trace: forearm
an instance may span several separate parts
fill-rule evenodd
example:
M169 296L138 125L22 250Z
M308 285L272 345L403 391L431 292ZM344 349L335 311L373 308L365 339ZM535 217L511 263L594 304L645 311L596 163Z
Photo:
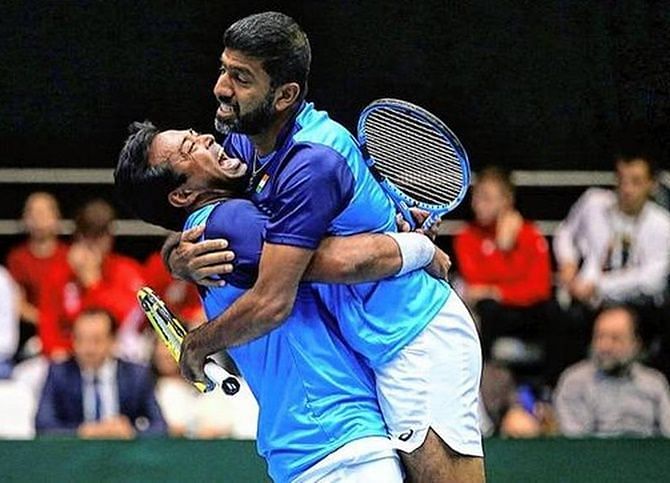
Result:
M596 284L599 293L602 297L615 300L623 299L632 294L656 295L662 292L666 285L666 279L667 275L666 264L662 262L656 262L633 268L607 272L600 277Z
M396 275L400 275L425 267L431 263L435 256L436 248L432 241L424 235L416 233L387 233L385 234L365 234L327 239L320 245L305 280L332 283L360 283L379 280Z
M202 333L194 342L193 349L204 353L211 354L227 348L245 344L265 334L280 325L291 312L297 291L297 284L293 289L287 288L285 292L274 296L270 293L264 293L263 287L254 287L243 295L222 314L205 324L198 331Z
M360 283L378 280L392 276L398 272L402 265L402 259L398 245L391 237L381 234L361 234L348 237L332 237L324 239L319 246L302 280L329 283Z

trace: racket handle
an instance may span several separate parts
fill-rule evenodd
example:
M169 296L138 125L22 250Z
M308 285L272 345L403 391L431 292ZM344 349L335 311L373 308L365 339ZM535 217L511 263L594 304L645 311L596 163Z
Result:
M212 360L209 360L204 366L205 375L212 381L218 385L220 385L224 393L228 395L234 395L240 390L240 383L238 379Z
M410 208L404 200L395 199L396 203L396 206L400 212L403 218L409 225L411 232L416 228L416 224L412 215L410 211Z

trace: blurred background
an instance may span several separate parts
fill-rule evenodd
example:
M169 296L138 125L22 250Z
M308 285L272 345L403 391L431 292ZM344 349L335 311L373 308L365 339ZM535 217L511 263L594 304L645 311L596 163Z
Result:
M554 436L563 433L553 405L557 378L568 365L588 356L593 321L602 305L592 303L577 310L564 281L553 243L560 223L588 188L618 190L614 153L624 133L641 132L654 146L655 160L661 171L652 195L667 208L669 179L670 69L670 5L655 1L435 1L391 2L378 0L201 2L191 1L23 1L4 1L0 21L0 264L8 266L10 250L26 242L26 202L32 192L50 192L61 209L51 213L59 243L77 245L87 230L81 224L81 209L94 199L110 204L112 211L98 219L101 233L113 236L113 253L125 259L134 280L154 283L193 324L202 321L193 292L168 278L156 256L165 232L136 220L113 195L112 171L130 122L147 119L164 128L189 128L212 133L215 104L211 91L217 76L224 29L236 19L263 10L279 10L293 16L309 35L313 53L308 99L354 132L359 112L375 98L396 97L419 104L441 117L457 134L468 151L474 172L492 164L500 167L514 187L512 207L519 216L530 221L547 246L538 256L547 258L546 289L537 300L510 301L513 310L543 303L541 315L524 311L520 317L533 319L511 334L493 331L489 339L505 338L496 353L492 345L485 380L498 382L485 393L491 435L511 437ZM29 369L31 421L39 403L43 379L53 354L71 355L71 342L56 343L39 332L39 296L30 301L30 281L18 280L16 333L11 368L40 358L43 369ZM230 409L230 419L196 427L191 414L166 414L168 433L178 437L253 437L253 401L242 409ZM128 358L152 364L155 378L171 378L174 370L162 363L131 303L108 309L119 320ZM640 359L667 374L668 299L655 299L652 327L644 327ZM455 238L475 216L470 195L443 225L437 242L453 256L455 282L465 297L472 284L455 249ZM545 448L505 446L491 439L493 474L514 481L515 474L504 474L502 460L523 450L535 455L536 471L541 471ZM567 346L567 358L549 360L565 346L550 347L537 336L537 318L563 327L556 339ZM193 404L182 388L156 385L157 400L181 397L185 407ZM649 449L667 455L670 448L664 441ZM604 458L612 448L594 445L590 449ZM79 311L65 308L73 324ZM95 296L84 291L78 295L82 301ZM17 466L26 460L17 452L14 459ZM560 446L566 456L577 447ZM52 270L38 263L34 272ZM471 297L473 307L485 297ZM622 456L631 453L623 442ZM477 316L486 319L483 305Z

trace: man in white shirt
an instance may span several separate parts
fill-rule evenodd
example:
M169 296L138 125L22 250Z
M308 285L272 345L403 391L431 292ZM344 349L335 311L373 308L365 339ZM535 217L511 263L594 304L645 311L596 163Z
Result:
M648 199L657 181L650 160L640 157L622 158L616 161L617 191L592 188L584 193L558 228L554 240L554 248L558 262L561 282L575 299L585 302L613 301L628 302L644 296L654 300L662 298L667 286L670 263L670 213Z

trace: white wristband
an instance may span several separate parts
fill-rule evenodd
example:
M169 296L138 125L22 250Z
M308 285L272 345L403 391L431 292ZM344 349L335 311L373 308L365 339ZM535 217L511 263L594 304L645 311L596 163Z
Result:
M423 268L431 262L435 253L435 246L431 240L426 236L422 234L409 232L398 233L394 232L386 232L385 234L393 238L398 245L402 260L401 270L395 275L396 277L404 275L409 272Z

